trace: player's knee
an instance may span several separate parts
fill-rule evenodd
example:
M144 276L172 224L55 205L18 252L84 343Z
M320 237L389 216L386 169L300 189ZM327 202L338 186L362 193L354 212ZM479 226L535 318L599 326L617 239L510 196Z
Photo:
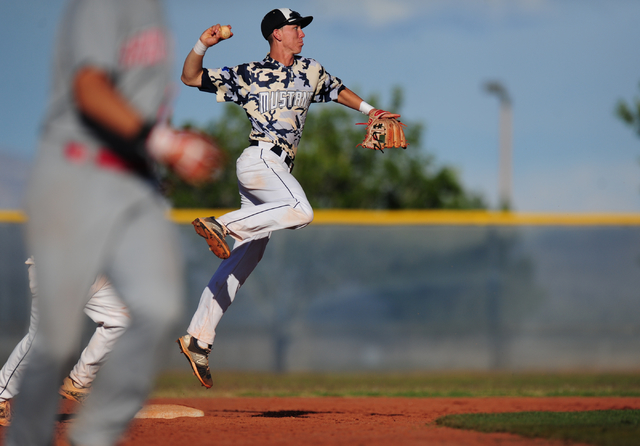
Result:
M305 226L309 224L313 221L314 215L314 211L308 203L299 203L299 205L295 208L297 212L299 219L298 226Z
M129 312L125 308L112 311L108 314L102 315L103 317L99 318L91 317L98 325L110 330L124 329L130 325L131 319Z
M314 217L314 213L312 208L310 207L309 207L306 213L306 224L310 224L313 221Z
M119 314L114 317L112 325L110 325L110 328L125 328L129 326L131 320L130 316L127 311L127 313L123 313Z

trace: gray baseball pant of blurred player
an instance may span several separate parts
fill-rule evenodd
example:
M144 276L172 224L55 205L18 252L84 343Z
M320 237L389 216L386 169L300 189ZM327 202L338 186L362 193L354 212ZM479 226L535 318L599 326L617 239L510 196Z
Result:
M20 398L16 399L14 420L7 436L6 445L48 445L54 428L59 400L57 392L60 383L71 368L78 350L84 318L82 314L91 284L99 273L106 274L130 311L131 325L115 344L110 356L93 383L93 390L72 426L69 438L74 444L99 446L115 444L148 395L158 368L160 353L170 344L167 336L180 316L183 289L181 252L175 228L166 218L166 202L153 188L137 177L98 169L88 171L63 162L51 168L57 160L46 157L34 169L35 188L48 187L48 194L29 194L27 211L30 215L28 234L30 249L38 263L40 325L35 338L31 359L20 387ZM43 152L54 154L61 150L53 148ZM57 196L60 200L48 200L46 196Z

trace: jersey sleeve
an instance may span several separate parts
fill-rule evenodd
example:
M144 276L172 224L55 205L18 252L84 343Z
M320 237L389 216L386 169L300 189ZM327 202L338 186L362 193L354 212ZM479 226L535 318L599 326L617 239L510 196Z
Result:
M90 66L101 69L108 73L114 73L118 67L118 54L120 35L118 9L101 0L91 0L83 2L75 2L74 18L69 22L71 26L63 31L67 37L65 43L73 50L67 53L74 55L71 64L77 69L86 66Z
M340 79L329 74L324 68L320 66L319 79L314 94L312 102L329 102L337 100L339 94L345 87Z
M214 69L204 69L202 76L200 90L206 92L215 94L217 102L233 102L241 105L246 103L249 89L249 86L245 78L238 73L243 71L241 67L225 67Z

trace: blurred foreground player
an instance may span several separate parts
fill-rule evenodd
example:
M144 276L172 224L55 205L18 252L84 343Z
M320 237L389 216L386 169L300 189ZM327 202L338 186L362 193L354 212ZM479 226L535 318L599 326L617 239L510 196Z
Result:
M191 133L177 131L163 124L168 111L171 70L170 44L159 0L72 0L68 3L60 28L53 61L53 84L49 106L42 130L38 156L31 176L26 203L28 248L38 262L40 322L5 443L10 446L52 444L58 405L58 386L69 371L80 341L83 309L92 283L99 274L106 275L128 308L131 320L94 382L92 391L69 430L69 443L76 445L114 445L149 394L157 369L159 354L182 309L182 261L175 227L165 218L167 206L156 186L152 159L167 165L185 179L194 182L207 180L218 163L218 150L211 142Z
M81 354L79 359L59 389L60 395L71 400L82 403L89 393L97 372L104 362L114 343L124 331L129 323L129 316L126 307L114 291L110 283L105 277L101 276L94 283L89 291L90 298L84 309L85 314L97 324L95 332ZM11 418L11 401L18 393L18 388L29 360L29 355L37 327L39 318L37 302L38 298L36 268L32 257L25 262L28 266L29 285L32 296L30 323L28 332L15 347L6 362L0 370L0 426L9 426Z

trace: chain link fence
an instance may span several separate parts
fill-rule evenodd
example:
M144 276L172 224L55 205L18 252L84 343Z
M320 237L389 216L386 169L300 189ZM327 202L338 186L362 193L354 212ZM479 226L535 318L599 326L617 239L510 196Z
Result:
M409 224L403 225L313 224L303 230L274 233L264 257L221 322L211 358L212 369L289 371L490 370L627 370L640 367L640 225L545 225ZM29 294L21 223L0 223L0 361L5 359L27 328L29 317ZM219 262L189 225L182 224L180 230L188 267L186 312L182 326L176 328L176 337L184 332L204 288ZM176 347L166 362L166 368L179 368L184 365ZM88 320L87 339L92 329Z

